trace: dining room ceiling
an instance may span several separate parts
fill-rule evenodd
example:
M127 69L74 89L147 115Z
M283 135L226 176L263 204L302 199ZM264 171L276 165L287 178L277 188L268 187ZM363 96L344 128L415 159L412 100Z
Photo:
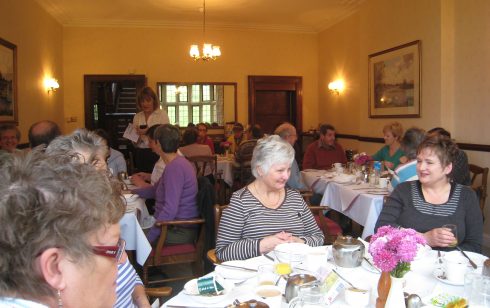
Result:
M365 0L206 0L206 26L213 28L228 28L307 32L319 32L335 24L355 12ZM42 7L64 26L104 26L194 28L202 26L202 0L56 0L36 0Z

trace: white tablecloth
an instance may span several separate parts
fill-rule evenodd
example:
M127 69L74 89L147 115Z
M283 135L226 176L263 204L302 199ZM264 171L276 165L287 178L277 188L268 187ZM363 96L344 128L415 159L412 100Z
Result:
M152 248L143 231L141 226L150 227L154 224L154 218L149 214L143 199L138 198L132 202L128 202L127 211L121 220L120 220L121 236L126 242L126 250L136 250L136 259L140 266L144 264L150 253ZM139 222L137 217L137 216L139 216Z
M450 285L437 280L433 275L433 271L436 266L437 255L436 251L429 251L424 257L412 262L412 270L405 275L406 283L404 290L409 293L418 294L427 304L433 296L445 293L451 295L464 296L464 287ZM165 303L162 307L172 306L205 307L223 307L230 304L236 299L243 302L252 299L261 300L255 294L254 290L257 286L257 282L256 277L252 277L244 283L234 288L231 293L218 303L205 305L196 300L196 296L187 295L181 292ZM346 268L336 267L333 263L329 252L330 259L319 265L329 268L333 267L344 277L356 286L370 289L370 305L367 307L374 307L377 296L377 285L380 275L367 269L365 264L356 268ZM244 261L244 266L251 268L255 268L261 264L273 264L270 260L262 256ZM345 303L344 294L342 291L330 307L350 307ZM286 308L288 305L283 301L281 308ZM285 287L284 280L279 286ZM303 267L307 265L300 265L297 267ZM279 308L281 307L270 307L273 308ZM481 268L477 269L481 272Z
M231 188L233 184L233 160L231 160L226 157L224 157L218 156L217 165L217 172L221 172L224 182L228 184Z
M315 192L323 195L320 205L328 206L332 209L342 213L350 218L364 227L362 239L373 234L375 225L383 206L383 199L384 195L378 195L368 193L370 192L377 192L382 193L383 191L369 186L368 184L354 185L350 185L340 184L323 177L326 172L321 170L317 171L302 171L303 181Z

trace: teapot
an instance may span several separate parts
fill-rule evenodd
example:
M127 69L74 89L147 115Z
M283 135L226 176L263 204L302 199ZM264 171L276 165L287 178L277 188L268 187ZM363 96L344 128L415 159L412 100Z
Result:
M316 277L311 275L305 274L294 274L296 275L292 275L288 278L285 290L285 294L286 302L288 303L294 298L298 296L298 291L301 286L304 286L313 284L318 283L318 281Z
M365 246L361 241L350 236L338 236L332 247L332 251L335 263L337 265L341 267L351 268L359 266L362 262L364 256Z

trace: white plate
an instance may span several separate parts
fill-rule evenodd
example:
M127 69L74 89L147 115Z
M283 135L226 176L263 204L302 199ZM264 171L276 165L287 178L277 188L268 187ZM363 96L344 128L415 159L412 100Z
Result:
M311 248L309 245L301 243L284 243L276 246L274 250L275 258L280 262L284 262L294 264L298 264L304 261Z
M486 256L476 253L468 251L465 251L466 255L478 266L476 267L483 267L483 265L484 261L488 258ZM445 252L444 255L462 255L460 251L454 250L456 251ZM468 266L471 266L469 262L468 260Z
M428 256L432 249L430 246L426 245L417 244L418 247L416 256L415 256L414 260L420 260Z
M219 295L212 296L198 295L197 283L197 279L193 279L189 281L184 285L183 293L190 296L193 300L199 303L206 304L215 304L219 302L224 301L231 292L234 286L234 284L230 282L223 280L221 284L224 288L223 293Z
M215 272L222 277L226 279L239 280L245 280L256 276L256 272L247 271L238 269L235 269L219 265L215 267ZM248 268L255 268L248 263L244 261L236 260L232 261L223 262L224 265L230 265L243 267Z
M462 286L464 285L464 281L459 282L451 281L445 279L444 274L444 270L440 269L436 269L435 271L434 269L433 276L438 280L446 284L457 286Z

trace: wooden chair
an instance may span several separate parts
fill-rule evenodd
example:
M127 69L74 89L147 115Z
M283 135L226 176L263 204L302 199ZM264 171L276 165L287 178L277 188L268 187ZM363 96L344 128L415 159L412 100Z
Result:
M309 206L310 211L311 210L314 217L319 227L322 231L325 237L324 244L329 245L333 243L336 239L338 235L342 235L342 230L340 226L334 221L324 216L324 211L329 207L321 206Z
M253 139L242 142L237 149L235 154L234 171L234 176L237 181L237 185L236 189L238 189L249 183L253 178L251 170L251 160L253 155L253 151L258 140Z
M224 202L226 190L225 192L225 184L222 178L222 173L218 171L217 164L217 155L205 156L192 156L186 157L194 166L196 170L196 176L198 177L202 176L206 176L206 171L210 172L213 176L214 180L214 186L217 198L221 204Z
M180 280L187 280L198 277L203 276L203 266L202 262L204 251L203 252L205 229L205 220L200 218L195 219L170 221L158 221L154 224L161 228L161 233L156 246L153 249L143 267L143 281L146 286L157 283ZM169 227L186 225L187 226L194 225L199 226L198 236L196 242L187 244L167 245L165 243ZM178 264L185 264L187 263L192 265L193 275L187 275L156 280L149 281L148 276L148 271L150 267L157 267Z
M471 175L471 186L476 193L479 198L479 203L482 214L484 217L484 208L487 195L487 184L489 168L487 167L480 167L473 164L469 164L469 167ZM478 183L476 180L479 175L481 175L481 179Z
M215 234L216 239L217 237L219 224L223 210L227 208L229 206L227 205L222 205L216 204L214 207L214 214ZM220 264L221 262L217 257L215 251L215 249L210 249L212 250L208 250L207 255L208 260L214 264Z
M157 299L161 302L163 302L162 298L171 296L173 290L171 287L165 286L165 287L145 288L145 292L150 302L150 304L152 303L152 299Z

